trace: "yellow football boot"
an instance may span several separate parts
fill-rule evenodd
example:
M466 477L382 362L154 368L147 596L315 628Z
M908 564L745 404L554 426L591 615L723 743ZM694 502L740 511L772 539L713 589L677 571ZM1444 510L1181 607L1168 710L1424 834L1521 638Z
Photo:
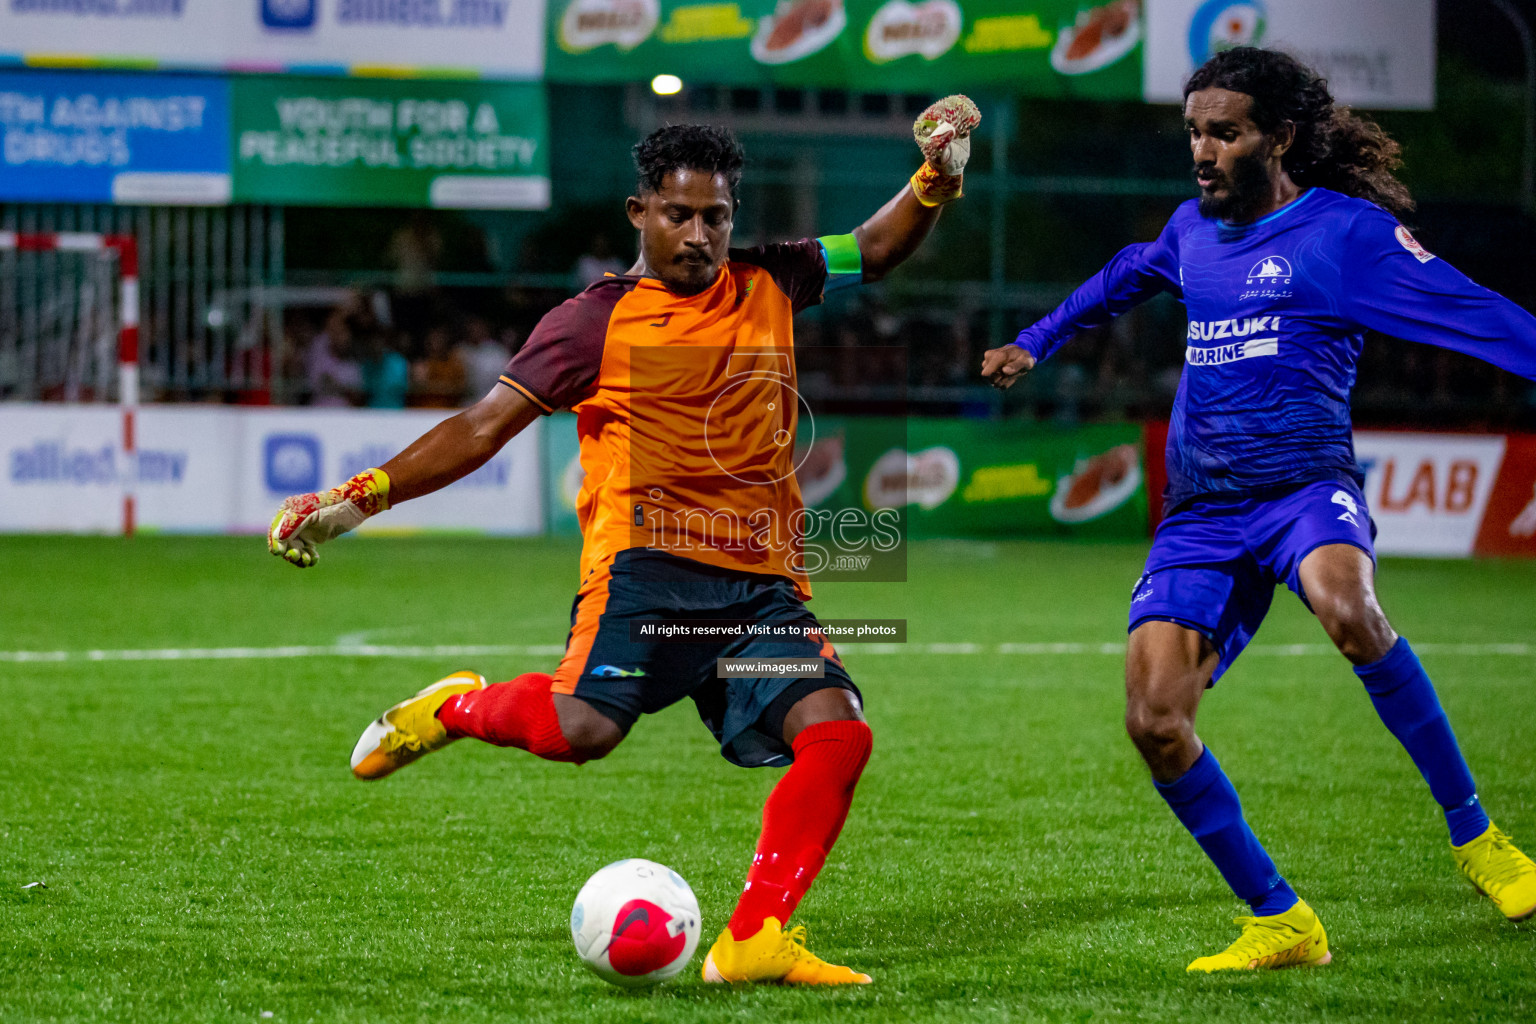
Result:
M351 770L357 778L367 780L380 779L409 764L425 754L442 748L453 741L435 715L439 708L451 697L487 687L484 678L474 672L460 671L437 681L410 698L391 707L367 727L351 754Z
M702 969L703 981L717 983L739 983L752 982L800 985L870 984L872 980L869 976L838 965L828 964L810 953L805 946L805 929L802 925L785 931L777 918L768 917L758 934L746 940L736 941L728 928L721 933L708 953Z
M1331 961L1326 934L1314 911L1301 899L1294 906L1281 914L1259 917L1237 917L1233 922L1243 926L1242 935L1222 953L1197 959L1187 966L1187 972L1207 972L1325 965Z
M1489 897L1510 921L1521 921L1536 915L1536 863L1516 848L1507 836L1490 823L1488 829L1476 838L1461 846L1452 846L1452 852L1460 870L1479 892Z

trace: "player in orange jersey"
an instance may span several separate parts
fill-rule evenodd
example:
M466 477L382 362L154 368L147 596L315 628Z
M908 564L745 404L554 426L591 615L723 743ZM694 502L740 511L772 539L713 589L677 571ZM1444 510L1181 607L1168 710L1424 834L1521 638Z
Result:
M439 424L390 461L329 492L288 498L273 521L268 547L297 566L314 564L317 545L402 501L439 489L479 467L540 414L567 407L576 413L585 480L576 505L584 537L580 582L565 654L553 675L534 671L492 686L470 671L449 676L390 709L367 728L352 754L352 770L361 779L378 779L463 736L524 749L545 759L578 763L603 757L618 745L639 717L691 696L727 759L740 766L791 765L766 802L760 839L737 910L706 958L703 974L710 982L868 983L869 976L819 960L805 949L802 929L785 928L840 832L872 744L859 693L803 602L811 595L799 536L790 528L804 508L791 463L795 422L791 316L820 302L831 279L878 281L913 253L937 221L943 204L958 197L977 110L961 96L926 111L916 130L926 161L903 190L851 234L743 249L729 249L744 154L729 131L694 124L660 128L634 147L639 180L626 210L640 237L640 257L628 274L600 280L544 317L491 393L466 411ZM678 619L768 622L799 627L786 636L681 644L640 638L638 626ZM817 676L717 678L717 658L727 657L798 659L824 667Z

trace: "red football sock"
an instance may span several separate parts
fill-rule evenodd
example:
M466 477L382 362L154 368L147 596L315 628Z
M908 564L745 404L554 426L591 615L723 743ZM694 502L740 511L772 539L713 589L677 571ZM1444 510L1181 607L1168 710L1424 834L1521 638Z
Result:
M512 680L449 698L437 712L438 719L453 738L473 737L498 746L518 747L547 760L580 763L561 731L551 692L552 677L544 673L526 673Z
M800 732L793 741L794 763L772 791L764 807L763 827L741 899L727 927L738 942L756 935L770 915L785 924L820 871L845 822L859 777L870 755L873 735L867 724L859 721L831 721L814 724Z

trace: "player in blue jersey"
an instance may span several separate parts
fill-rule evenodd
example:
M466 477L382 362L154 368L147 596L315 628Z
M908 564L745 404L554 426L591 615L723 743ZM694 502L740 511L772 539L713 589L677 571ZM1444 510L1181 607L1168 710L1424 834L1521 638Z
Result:
M1390 625L1375 598L1372 526L1352 445L1349 398L1366 329L1467 353L1536 379L1536 318L1430 255L1396 220L1413 202L1393 175L1399 148L1379 127L1334 104L1323 79L1288 55L1243 47L1216 55L1194 73L1185 89L1184 113L1201 197L1180 207L1156 241L1126 248L1057 310L984 358L983 374L1006 388L1084 328L1101 324L1162 291L1182 299L1188 314L1186 360L1168 431L1166 512L1130 602L1126 727L1151 771L1155 787L1253 914L1228 950L1190 963L1191 972L1327 963L1332 958L1318 917L1285 881L1245 821L1235 789L1193 728L1199 699L1248 644L1282 581L1306 603L1359 676L1383 722L1409 753L1446 815L1454 859L1466 877L1513 921L1536 914L1536 866L1490 822L1430 680L1409 645Z

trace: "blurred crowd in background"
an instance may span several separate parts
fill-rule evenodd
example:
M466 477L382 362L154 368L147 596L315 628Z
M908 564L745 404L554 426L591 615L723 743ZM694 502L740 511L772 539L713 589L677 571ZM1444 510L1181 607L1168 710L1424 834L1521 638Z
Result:
M897 401L912 414L992 416L1020 415L1067 424L1090 420L1159 418L1167 415L1183 369L1185 320L1182 306L1167 296L1146 304L1105 327L1085 332L1006 396L992 391L977 376L992 311L977 303L959 304L912 298L876 288L845 291L797 320L797 349L826 353L826 358L801 358L802 389L813 397L856 392ZM392 286L354 290L333 306L291 306L284 311L280 377L285 402L325 407L450 408L468 405L487 394L544 312L606 274L622 274L630 267L632 250L605 234L596 234L565 276L542 287L456 288L436 284L443 240L420 219L399 230L388 254L397 268ZM1355 397L1356 418L1366 425L1536 429L1536 387L1476 359L1368 334ZM1006 309L1009 336L1051 307ZM247 401L272 401L268 394L245 397Z
M392 238L387 255L396 272L390 288L354 289L339 303L326 307L291 305L284 310L280 373L282 392L293 402L323 407L417 408L453 408L473 403L494 387L509 361L545 311L607 274L623 274L633 262L619 259L608 235L598 234L572 268L567 283L540 288L510 288L488 294L485 288L444 288L437 285L446 243L429 218L413 215Z
M403 329L394 319L387 294L380 292L369 295L361 292L327 311L292 309L286 314L283 374L294 396L305 404L321 407L403 408L407 407L450 408L467 405L493 388L519 342L519 334L508 326L498 330L481 316L455 315L416 334Z

